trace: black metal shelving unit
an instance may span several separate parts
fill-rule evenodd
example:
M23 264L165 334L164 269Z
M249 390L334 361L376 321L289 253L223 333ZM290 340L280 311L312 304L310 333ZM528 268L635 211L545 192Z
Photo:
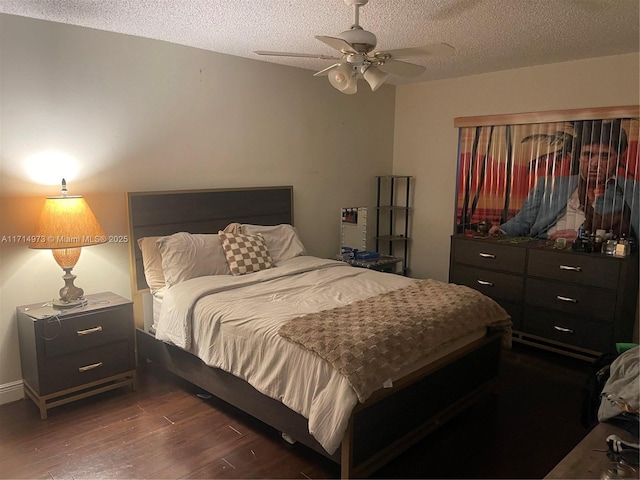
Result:
M376 232L376 248L378 252L401 258L402 272L397 272L407 276L409 272L409 246L410 241L409 230L411 208L410 204L411 176L402 176L393 175L389 176L376 176L377 183Z

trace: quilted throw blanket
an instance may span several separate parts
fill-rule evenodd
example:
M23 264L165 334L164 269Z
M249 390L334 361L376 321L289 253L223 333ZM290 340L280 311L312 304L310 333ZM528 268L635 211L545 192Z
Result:
M403 368L448 342L484 327L500 327L503 331L503 343L510 344L511 332L510 316L495 302L477 291L465 286L430 280L418 280L406 287L340 307L298 317L289 321L280 327L278 333L285 338L300 345L324 359L345 376L356 393L359 401L363 402L388 379Z

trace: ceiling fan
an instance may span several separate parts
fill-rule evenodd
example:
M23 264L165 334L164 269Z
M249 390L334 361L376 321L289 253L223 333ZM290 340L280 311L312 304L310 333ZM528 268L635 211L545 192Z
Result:
M425 71L427 67L401 61L398 59L422 56L450 56L455 54L455 49L450 45L443 43L384 51L373 51L377 43L376 37L373 33L363 29L359 24L359 8L367 4L369 0L343 0L347 5L353 6L355 19L354 23L349 30L340 33L337 37L323 36L315 36L319 40L342 53L341 57L319 54L311 54L267 51L254 51L259 55L315 58L327 60L337 60L340 61L314 74L314 76L327 75L332 86L343 93L348 94L354 94L357 90L357 80L359 73L375 92L385 81L389 74L404 76L416 76Z

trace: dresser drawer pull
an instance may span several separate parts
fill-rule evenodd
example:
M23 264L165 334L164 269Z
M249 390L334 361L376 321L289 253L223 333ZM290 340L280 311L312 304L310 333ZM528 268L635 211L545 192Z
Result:
M554 326L554 330L555 329L558 331L566 333L572 334L575 332L571 329L570 329L558 326Z
M560 265L560 269L563 270L573 271L580 272L582 271L582 268L580 266L576 266Z
M575 299L568 297L558 295L556 298L561 301L566 302L574 303L578 303L579 302Z
M495 259L497 255L485 253L480 252L479 255L480 257L487 258Z
M81 367L77 368L80 373L88 371L93 370L102 366L103 364L103 362L100 362L96 363Z
M484 286L490 286L490 287L494 286L494 284L490 282L482 280L477 280L477 283Z
M100 332L102 331L102 327L100 326L98 326L93 328L82 330L77 331L77 335L79 336L86 335L93 333Z

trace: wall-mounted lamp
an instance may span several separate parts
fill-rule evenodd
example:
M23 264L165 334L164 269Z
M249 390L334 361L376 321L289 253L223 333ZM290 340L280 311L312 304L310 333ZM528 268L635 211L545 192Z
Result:
M78 260L81 252L81 247L105 243L106 239L105 233L85 200L82 196L67 196L66 180L62 179L62 196L48 197L45 201L34 236L36 240L29 243L29 248L40 249L51 249L55 260L65 273L62 277L66 284L60 291L60 300L54 300L54 308L68 308L76 306L82 302L84 295L84 291L73 283L76 277L71 272Z

